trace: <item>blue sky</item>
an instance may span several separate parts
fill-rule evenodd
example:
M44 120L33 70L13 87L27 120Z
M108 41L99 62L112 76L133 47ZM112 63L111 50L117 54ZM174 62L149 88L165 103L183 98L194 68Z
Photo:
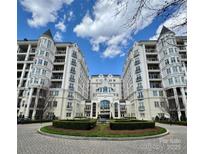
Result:
M128 4L128 9L131 10L120 16L114 16L113 13L114 8L118 8L117 4L112 4L112 8L109 7L110 3L109 0L61 0L57 1L53 0L18 0L17 17L18 20L17 25L17 39L20 40L25 38L30 39L36 39L45 31L50 28L56 41L61 41L76 42L84 54L86 62L88 66L90 75L97 74L122 74L123 64L127 53L135 41L146 40L156 36L163 24L170 23L170 21L165 21L159 17L152 17L151 19L144 21L140 19L135 28L131 28L123 23L132 15L132 11L134 8L132 3ZM145 16L153 13L145 11ZM134 0L127 0L130 2Z

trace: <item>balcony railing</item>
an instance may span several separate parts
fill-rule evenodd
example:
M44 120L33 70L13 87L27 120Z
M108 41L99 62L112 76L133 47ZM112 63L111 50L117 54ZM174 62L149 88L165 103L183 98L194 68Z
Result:
M64 50L57 50L56 54L66 54L66 51Z
M185 54L181 55L182 60L183 59L187 59L187 55L183 55Z
M180 45L177 47L181 50L186 50L186 46L184 45Z
M145 107L143 106L139 106L138 109L140 111L145 111Z
M75 82L75 79L74 78L70 78L69 81L71 82Z
M147 61L150 62L158 62L158 59L156 58L147 58Z
M156 53L156 49L146 49L146 53Z
M143 88L143 86L137 86L137 90L142 90Z
M138 82L142 80L142 78L141 77L137 77L136 80L136 82Z
M136 74L141 72L141 69L136 69L135 74L136 72Z
M52 76L52 79L63 79L63 76Z
M54 68L53 71L63 71L65 69L61 68Z
M64 63L65 61L65 59L55 59L54 62L60 63Z

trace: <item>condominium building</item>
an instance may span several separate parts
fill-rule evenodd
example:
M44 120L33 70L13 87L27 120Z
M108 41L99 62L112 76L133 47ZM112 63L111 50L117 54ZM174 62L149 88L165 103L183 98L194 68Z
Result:
M181 37L175 36L174 32L165 27L163 27L158 40L152 40L140 41L134 44L134 45L130 50L126 59L124 66L122 78L123 84L124 99L129 101L132 107L131 115L140 119L154 119L157 117L166 117L175 119L186 118L186 69L187 65L186 52L186 37Z
M17 105L18 116L28 117L33 119L48 118L57 117L61 119L69 118L73 118L73 115L78 116L83 116L84 112L84 109L80 108L82 101L88 99L89 78L88 73L88 69L83 56L77 44L68 42L61 42L63 43L54 42L50 30L48 30L37 40L26 40L28 39L18 41L17 58L17 85L18 89L17 96L18 96Z
M71 119L75 117L104 118L113 118L134 117L138 119L145 119L152 120L158 117L170 117L177 119L186 118L186 70L187 66L186 53L186 37L181 37L177 36L171 31L164 26L158 40L149 40L136 42L128 53L124 65L122 75L106 74L101 74L93 75L89 77L88 70L85 60L77 44L69 42L54 42L50 30L46 31L38 40L18 40L17 59L17 112L19 117L28 117L32 119L36 119L47 118L51 119L55 117L61 119Z

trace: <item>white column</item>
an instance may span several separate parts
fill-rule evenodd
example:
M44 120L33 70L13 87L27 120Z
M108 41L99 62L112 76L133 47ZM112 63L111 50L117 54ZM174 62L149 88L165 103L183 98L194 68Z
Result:
M91 109L90 114L90 118L92 118L93 106L92 101L91 104Z
M33 89L32 87L30 90L28 99L27 104L25 115L25 118L28 118L29 114L29 109L32 97Z
M187 116L187 101L184 88L182 88L184 87L180 88L182 95L183 104L185 108L185 113Z
M175 101L177 107L178 119L179 121L181 116L181 115L179 102L176 88L173 88Z
M118 118L120 118L120 103L118 103Z

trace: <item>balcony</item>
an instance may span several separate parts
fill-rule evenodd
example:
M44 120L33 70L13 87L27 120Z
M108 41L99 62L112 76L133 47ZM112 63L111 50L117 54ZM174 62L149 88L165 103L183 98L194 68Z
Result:
M147 49L145 50L146 54L155 54L153 55L157 54L157 53L156 49Z
M181 54L181 59L184 60L182 59L187 59L187 55L185 54Z
M61 79L59 80L63 79L63 75L54 75L53 74L52 79Z
M137 90L142 90L143 88L143 86L137 86Z
M75 79L74 78L70 78L69 81L71 82L75 82Z
M159 63L158 58L147 58L147 63Z
M139 106L138 109L140 111L145 111L145 107L143 106Z
M186 50L186 46L184 45L180 45L178 46L179 50L184 50L182 51Z
M36 48L31 48L30 50L30 54L35 54Z
M141 69L136 69L135 74L142 72L141 71Z
M142 81L141 75L140 77L138 77L136 78L136 82Z
M66 50L57 50L56 55L65 55L66 54Z
M54 63L65 63L65 59L56 59L55 58Z

